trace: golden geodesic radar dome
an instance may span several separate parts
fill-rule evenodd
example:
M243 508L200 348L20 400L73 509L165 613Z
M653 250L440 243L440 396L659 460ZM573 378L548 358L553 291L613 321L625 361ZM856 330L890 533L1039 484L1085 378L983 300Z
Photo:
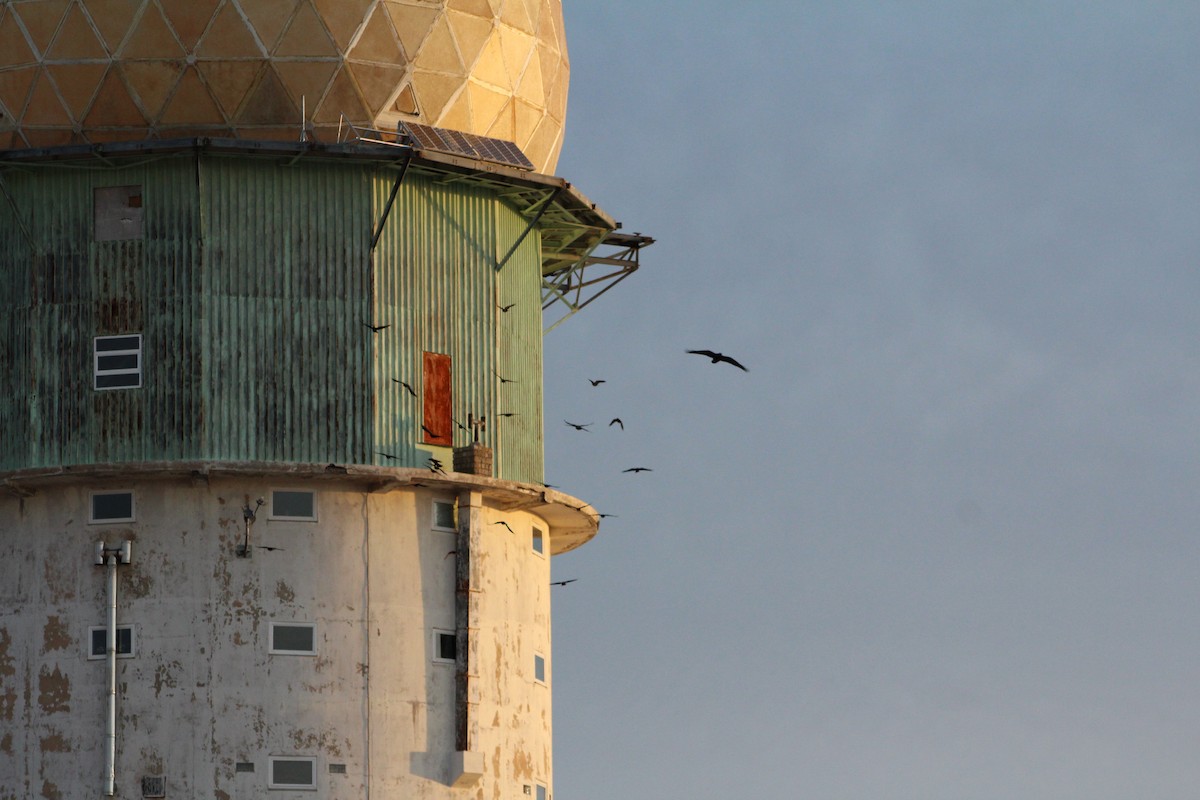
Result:
M391 130L402 119L516 142L541 172L553 172L563 136L569 73L561 0L4 0L0 8L0 149L199 136L228 136L251 139L297 140L305 119L311 137L332 142L345 124Z

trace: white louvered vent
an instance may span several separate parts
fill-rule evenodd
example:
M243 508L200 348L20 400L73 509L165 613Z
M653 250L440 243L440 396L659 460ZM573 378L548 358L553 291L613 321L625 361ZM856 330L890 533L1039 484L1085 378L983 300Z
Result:
M166 787L165 776L142 776L142 798L166 798Z

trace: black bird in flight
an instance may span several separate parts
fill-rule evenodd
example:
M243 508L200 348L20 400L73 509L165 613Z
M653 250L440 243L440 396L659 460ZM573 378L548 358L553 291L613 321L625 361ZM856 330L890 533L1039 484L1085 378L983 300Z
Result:
M446 473L441 462L438 459L430 458L426 461L431 472L442 475L446 475Z
M570 583L577 581L579 579L568 579L566 580L553 582L549 585L556 586L564 586Z
M261 549L268 551L281 551L285 549L283 548L275 546L254 545L256 548Z
M743 370L748 372L748 368L743 365L733 358L720 353L709 350L686 350L687 353L705 356L710 358L712 363L726 362Z
M443 436L433 431L422 423L421 427L424 432L429 436L434 439L439 439L443 438Z
M452 420L457 427L464 432L470 433L470 431L467 427L457 420L453 419Z
M494 370L493 371L496 376L500 380L502 384L511 383L515 383L518 382L512 379L507 379L502 376Z
M376 451L378 455L382 456L389 460L398 460L398 456L387 453L380 451Z
M587 427L595 423L590 423L580 424L574 423L564 420L564 423L573 428L580 431L590 432Z
M496 521L491 524L496 525L501 525L505 527L510 533L514 533L512 529L506 521L500 520L502 521Z
M410 384L406 382L396 378L392 378L393 381L399 384L411 394L414 398L417 397L417 394Z
M373 333L377 333L392 326L388 324L377 326L373 325L363 322L364 326L369 328Z
M592 387L594 387L607 382L603 379L588 379Z
M553 489L558 489L559 487L555 485L552 485L541 481L541 485L546 488Z
M457 550L452 550L447 552L443 559L444 560L448 558L452 555L457 555Z
M515 412L504 412L502 413L498 413L497 416L502 417L509 418L514 417L520 415Z
M600 518L615 518L618 516L614 514L601 513L597 515Z
M502 312L502 313L506 313L517 304L515 303L516 302L505 305L496 305Z
M634 468L629 468L622 471L624 473L633 473L653 471L651 468L639 467L632 467Z
M622 431L624 428L623 421L619 418L613 418L610 422L608 426L610 427L615 424L619 425Z

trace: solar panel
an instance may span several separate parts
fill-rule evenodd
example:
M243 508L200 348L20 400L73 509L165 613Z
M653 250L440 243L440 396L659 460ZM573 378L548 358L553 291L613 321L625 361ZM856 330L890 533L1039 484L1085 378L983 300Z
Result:
M398 126L398 132L420 148L494 162L509 166L532 170L535 167L515 143L505 140L471 134L446 128L442 128L409 122L401 122Z

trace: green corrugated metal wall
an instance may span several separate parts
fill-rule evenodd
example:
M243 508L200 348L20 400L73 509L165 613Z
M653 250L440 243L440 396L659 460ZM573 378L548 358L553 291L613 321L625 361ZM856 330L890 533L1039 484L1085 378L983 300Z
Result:
M540 252L538 236L530 236L500 273L494 263L522 233L527 221L488 188L410 170L373 254L369 244L398 172L375 163L302 161L292 165L266 158L187 155L119 169L74 169L35 164L2 174L24 226L0 196L0 328L6 338L0 356L0 470L123 461L216 460L422 465L420 403L392 379L405 380L419 392L424 350L452 356L455 419L465 423L468 412L489 419L482 441L496 449L496 477L525 481L542 479ZM144 334L144 387L137 390L92 390L92 339L97 335L132 332ZM93 188L139 184L143 191L144 235L135 241L93 242ZM466 444L471 436L456 430L455 445ZM365 324L391 326L375 334Z

